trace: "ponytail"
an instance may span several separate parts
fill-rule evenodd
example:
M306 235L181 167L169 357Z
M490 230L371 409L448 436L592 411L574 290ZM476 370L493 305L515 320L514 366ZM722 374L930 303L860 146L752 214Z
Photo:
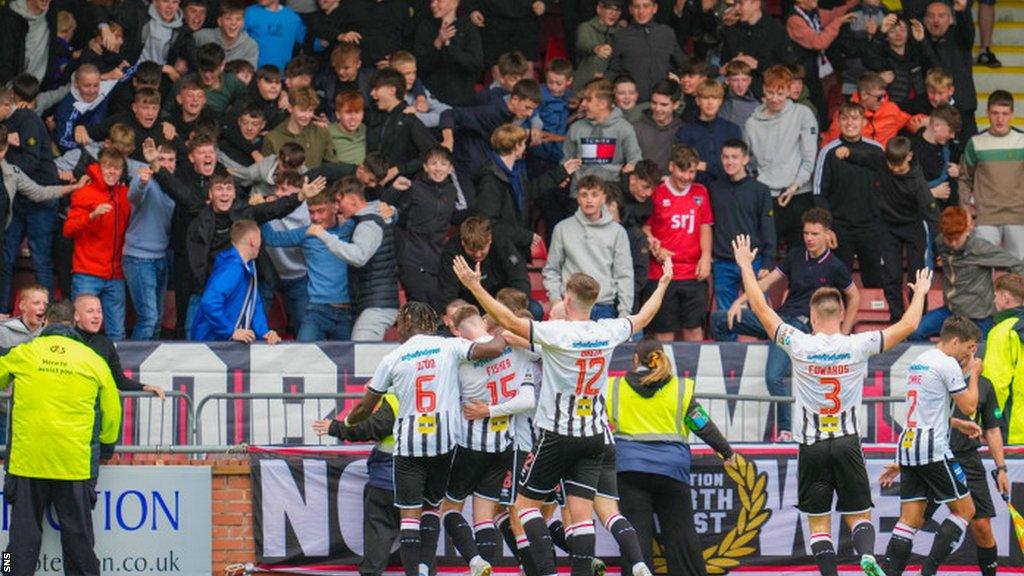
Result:
M638 344L635 351L640 360L640 364L650 370L641 380L640 383L645 386L655 384L670 379L673 375L673 371L671 363L664 351L662 343L655 339L645 339Z

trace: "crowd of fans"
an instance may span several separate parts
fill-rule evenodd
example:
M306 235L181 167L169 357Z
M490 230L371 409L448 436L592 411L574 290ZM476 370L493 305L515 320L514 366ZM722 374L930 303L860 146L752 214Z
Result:
M730 240L739 234L751 235L763 289L789 283L780 312L793 325L807 325L809 295L823 284L837 287L847 297L846 331L855 329L861 287L882 288L893 319L904 309L903 271L941 264L946 304L926 317L917 337L931 337L951 312L991 326L993 267L1024 271L1024 134L1013 128L1013 94L994 90L986 101L989 129L976 133L978 98L972 74L975 29L968 1L906 2L894 13L876 0L783 0L784 19L771 16L760 0L400 0L144 0L9 0L0 10L0 165L4 192L0 311L10 313L16 259L27 250L36 282L53 295L96 295L111 339L192 338L275 342L291 333L304 342L326 339L383 340L403 299L427 302L441 312L453 299L473 300L452 274L451 261L459 255L480 266L487 290L515 289L528 295L536 318L560 304L565 278L583 271L601 283L595 317L628 316L653 289L665 258L672 258L674 280L650 331L663 340L767 336L744 306ZM773 354L768 373L774 391L789 368L785 355ZM285 317L274 332L265 317L277 299Z

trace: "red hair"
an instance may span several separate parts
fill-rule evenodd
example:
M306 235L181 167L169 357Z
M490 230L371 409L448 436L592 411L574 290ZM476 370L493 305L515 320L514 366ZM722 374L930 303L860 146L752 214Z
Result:
M970 217L966 209L960 206L951 206L943 210L940 219L940 230L945 240L950 241L959 238L962 234L968 230L970 223Z

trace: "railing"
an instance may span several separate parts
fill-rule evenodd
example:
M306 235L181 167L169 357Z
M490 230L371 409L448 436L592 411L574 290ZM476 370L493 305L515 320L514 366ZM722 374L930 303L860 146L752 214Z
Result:
M326 445L335 443L313 433L311 425L314 420L345 412L345 403L358 401L363 393L222 393L206 395L199 403L196 409L196 443L210 442L214 444L242 444ZM215 415L210 415L208 409L212 406ZM207 431L212 426L214 437Z

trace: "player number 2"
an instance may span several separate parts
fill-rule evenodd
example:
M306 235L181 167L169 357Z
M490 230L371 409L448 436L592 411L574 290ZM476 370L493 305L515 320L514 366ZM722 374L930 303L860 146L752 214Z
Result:
M824 394L824 398L832 402L832 406L822 409L820 414L832 415L837 413L842 409L840 395L841 389L841 384L838 378L820 378L820 385L832 388Z
M579 369L575 395L594 396L599 395L600 391L594 385L604 372L605 361L605 357L597 356L599 357L585 358L578 359L575 363ZM593 371L593 374L587 379L587 371Z
M501 377L498 381L488 381L487 386L491 395L491 405L498 404L499 400L499 389L501 398L513 398L517 393L508 389L508 383L512 381L515 377L514 372Z
M436 405L436 392L430 390L424 389L424 385L430 383L435 379L435 375L431 374L425 374L417 377L415 381L415 398L417 411L421 413L427 413L435 411Z
M914 418L914 413L916 409L918 401L918 390L912 389L907 392L907 397L910 403L907 413L906 422L906 428L916 428L916 421Z

